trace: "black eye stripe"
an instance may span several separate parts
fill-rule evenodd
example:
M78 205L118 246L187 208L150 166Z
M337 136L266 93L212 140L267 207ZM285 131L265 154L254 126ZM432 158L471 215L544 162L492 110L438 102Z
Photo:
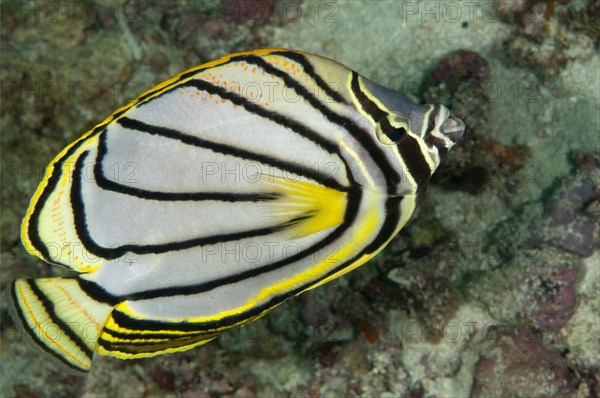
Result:
M393 130L389 132L385 132L386 136L392 140L393 142L397 143L405 138L407 133L405 129L402 127Z
M403 127L398 128L391 125L387 117L380 122L380 127L382 132L393 142L397 144L404 140L407 135L407 130Z
M435 129L436 119L437 116L439 112L439 109L436 105L436 107L428 116L428 120L426 133L432 134L430 133Z
M426 137L425 141L427 145L428 146L430 147L435 144L433 143L437 140L439 140L440 139L435 137L431 134L430 134Z

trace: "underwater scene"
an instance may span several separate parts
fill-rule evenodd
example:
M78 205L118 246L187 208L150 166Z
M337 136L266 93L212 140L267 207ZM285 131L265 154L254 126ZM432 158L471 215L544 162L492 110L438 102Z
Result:
M600 388L600 2L592 0L402 0L0 1L0 139L1 145L0 396L20 398L65 397L439 397L598 397Z

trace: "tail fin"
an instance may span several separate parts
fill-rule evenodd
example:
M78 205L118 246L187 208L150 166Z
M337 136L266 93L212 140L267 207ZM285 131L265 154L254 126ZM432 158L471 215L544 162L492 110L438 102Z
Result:
M13 282L12 291L12 297L15 313L23 328L37 345L70 367L80 371L87 372L90 368L92 360L101 331L111 312L113 307L95 300L86 294L81 288L76 278L47 278L43 279L18 279Z

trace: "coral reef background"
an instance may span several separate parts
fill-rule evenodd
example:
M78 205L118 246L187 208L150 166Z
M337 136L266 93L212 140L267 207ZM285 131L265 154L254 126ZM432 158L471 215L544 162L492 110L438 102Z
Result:
M600 133L600 3L593 1L320 1L218 0L197 2L132 0L88 2L1 1L0 42L2 205L0 216L2 260L0 270L1 307L0 386L1 396L26 397L96 396L267 397L298 396L321 397L483 397L495 396L598 397L600 370ZM100 356L87 377L74 376L39 354L16 330L7 312L6 291L12 278L56 275L62 271L26 254L19 241L20 220L48 162L69 143L121 105L178 72L229 53L263 47L283 47L308 51L335 59L384 86L405 92L420 101L445 103L468 125L464 141L444 160L413 220L381 255L358 270L288 302L263 319L225 335L203 347L182 353L129 362Z

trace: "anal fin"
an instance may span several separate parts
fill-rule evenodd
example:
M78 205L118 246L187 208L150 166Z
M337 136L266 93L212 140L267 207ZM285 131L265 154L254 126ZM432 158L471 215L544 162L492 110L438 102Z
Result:
M40 348L58 359L71 368L81 371L88 371L95 351L98 337L113 307L107 304L96 301L82 290L76 278L45 278L43 279L18 279L13 283L12 290L13 307L16 319L31 338Z

